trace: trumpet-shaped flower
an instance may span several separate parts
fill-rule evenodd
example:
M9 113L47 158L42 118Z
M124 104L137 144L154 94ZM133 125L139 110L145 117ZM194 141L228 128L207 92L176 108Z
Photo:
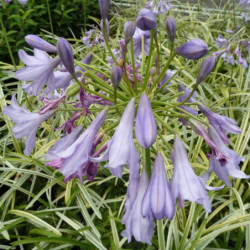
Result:
M140 98L137 114L136 119L135 128L135 132L136 138L141 146L145 148L148 148L153 145L156 139L157 135L157 129L156 124L151 106L150 102L146 94L144 93L143 93Z
M141 176L133 179L129 184L127 196L125 206L125 213L122 219L122 223L125 224L126 228L122 233L122 236L128 238L128 242L130 242L133 235L137 242L138 241L146 243L151 245L151 240L154 233L154 227L155 225L152 217L148 218L143 217L141 209L144 195L148 186L148 179L147 175L144 171Z
M222 164L216 158L214 154L210 157L209 168L208 172L202 177L205 179L209 176L209 172L213 170L216 174L227 186L231 186L230 181L229 183L228 175L234 178L245 178L245 179L250 177L250 175L246 175L245 173L240 170L239 166L240 162L246 160L242 157L239 157L237 153L234 151L230 149L224 144L222 139L217 131L214 127L210 126L208 130L209 134L209 135L212 140L226 157L228 158L227 162L223 167Z
M26 108L22 108L18 106L15 95L12 96L11 106L5 106L2 113L9 116L16 124L12 129L15 139L21 139L21 138L26 136L25 147L24 154L29 155L30 155L35 145L36 137L36 133L37 129L41 123L50 118L55 112L55 110L50 110L47 112L43 114L33 113L29 112Z
M111 140L108 145L108 149L106 151L101 157L95 158L90 158L91 161L95 162L99 162L108 160L109 162L107 166L110 170L112 174L121 178L122 176L123 168L129 160L131 156L134 152L136 150L134 145L133 138L133 127L135 112L135 102L133 98L128 104L123 114L119 124ZM129 170L132 172L135 170L131 169ZM135 166L131 166L132 168Z
M148 187L143 200L142 207L142 212L143 216L149 218L152 216L156 219L159 220L165 217L171 220L174 216L175 212L175 207L173 198L170 189L168 182L167 183L166 177L164 161L160 152L156 157L152 174Z
M202 178L196 175L188 160L184 146L180 138L176 136L174 144L174 150L171 154L171 158L174 166L174 171L173 176L171 180L171 189L173 196L175 202L177 197L179 200L179 207L182 207L184 203L184 200L188 200L194 202L198 204L202 204L204 208L207 212L211 212L211 203L209 197L205 188L211 190L217 190L222 188L225 186L219 187L214 188L207 186Z
M218 134L226 144L230 144L230 142L225 132L226 131L227 131L233 134L237 134L241 133L241 129L236 125L238 123L232 119L225 116L219 115L211 111L210 109L203 105L200 105L199 107L201 111L208 119L210 124L217 130Z
M59 171L63 174L65 178L65 183L72 178L77 177L82 181L83 169L89 158L95 137L103 122L106 116L107 110L102 110L88 128L79 137L78 130L74 133L75 130L69 135L63 139L62 139L60 143L58 142L56 146L50 151L47 157L51 161L46 164L48 166L52 166L59 169Z
M16 72L16 78L23 81L32 81L32 83L27 85L28 86L24 86L26 92L30 94L32 94L36 96L40 93L43 86L47 83L47 87L50 89L54 89L54 83L55 79L54 74L54 70L58 65L60 63L61 59L58 57L51 59L50 59L46 53L40 50L36 49L34 49L34 56L29 56L25 51L21 50L19 50L19 54L18 52L20 58L27 66L21 69Z

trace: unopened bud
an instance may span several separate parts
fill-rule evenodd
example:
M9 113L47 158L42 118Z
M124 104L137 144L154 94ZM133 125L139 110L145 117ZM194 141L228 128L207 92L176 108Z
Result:
M105 19L106 34L107 40L109 37L110 27L108 19ZM103 37L104 37L103 22L105 20L101 19L101 23L100 24Z
M76 82L75 82L66 89L66 96L68 97L72 97L78 94L79 94L80 90L80 85Z
M25 38L26 42L32 47L40 50L52 53L56 53L57 52L57 48L53 45L49 43L43 39L38 36L34 35L26 35Z
M99 0L99 5L101 17L102 19L106 19L108 16L109 7L110 3L110 0Z
M145 31L148 30L155 29L157 26L157 20L155 14L149 10L145 8L139 12L139 13L136 20L136 25L141 29Z
M176 24L175 20L171 17L169 17L166 19L165 26L166 30L170 41L173 42L174 42L176 33Z
M194 60L198 60L199 59L208 53L208 46L203 40L199 39L194 39L182 45L176 49L176 51L177 53L185 58Z
M115 89L117 89L120 82L122 78L122 69L118 66L114 65L111 70L111 81L114 88Z
M57 50L58 54L61 59L63 64L65 67L69 72L69 73L73 74L75 73L74 62L74 58L72 49L68 41L67 40L63 38L59 38L57 42Z
M196 82L198 84L204 80L212 71L215 65L215 59L212 55L211 57L208 57L207 59L203 61L200 67Z
M125 23L124 26L124 30L125 44L127 45L129 43L135 32L135 24L131 21L129 21Z

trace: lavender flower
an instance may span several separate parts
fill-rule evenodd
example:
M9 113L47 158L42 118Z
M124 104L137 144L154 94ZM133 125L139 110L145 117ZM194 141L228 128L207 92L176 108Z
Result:
M199 39L194 39L178 47L176 50L177 53L185 58L195 60L197 60L204 56L208 53L208 46L203 40Z
M148 148L153 145L156 139L157 135L157 129L152 109L150 102L146 94L144 93L140 96L140 100L137 113L135 127L135 132L136 138L141 146L145 148Z
M19 2L22 6L26 5L27 1L28 0L18 0Z
M174 216L175 212L175 208L173 199L168 182L167 183L166 177L164 161L161 154L159 152L156 157L152 174L146 193L145 193L142 205L142 212L143 216L148 218L149 220L152 215L155 219L159 220L165 217L171 220Z
M164 75L159 86L160 87L164 84L177 72L176 70L172 70L168 69ZM173 83L171 82L170 82L166 85L170 85Z
M250 7L250 0L240 0L240 5L247 7Z
M169 17L166 19L165 26L166 30L170 41L173 43L175 39L176 31L176 24L175 20L171 17Z
M33 113L29 112L26 108L20 108L17 103L15 94L14 96L13 94L11 102L11 106L5 106L2 113L9 116L16 124L12 129L15 139L20 139L25 136L26 136L25 147L24 154L29 155L30 155L35 145L36 137L36 133L37 129L41 123L50 118L55 112L55 110L50 110L47 112L43 114Z
M125 23L124 26L124 30L125 44L128 44L133 36L135 32L135 26L133 22L131 21L129 21Z
M74 75L75 71L74 64L74 57L72 49L69 43L66 39L62 38L59 38L57 42L57 48L58 54L61 59L63 64L67 70L68 70L70 74Z
M27 93L32 94L36 96L40 93L43 86L47 83L48 89L55 90L54 83L55 80L54 75L54 70L58 65L61 61L59 57L54 58L50 59L46 53L40 50L34 48L34 56L30 56L24 51L20 49L18 53L20 58L27 66L21 69L16 72L16 78L23 81L33 81L29 84L26 84L24 88Z
M196 82L198 84L202 82L212 71L215 65L215 59L212 55L210 58L209 56L206 60L205 59L202 63L200 67Z
M227 144L230 144L230 142L225 132L226 131L227 131L233 134L237 134L241 133L241 129L236 125L237 123L232 119L225 116L219 115L211 111L210 109L203 105L200 105L199 107L202 113L208 118L209 122L217 131L222 140Z
M155 29L157 26L157 20L154 14L154 13L149 10L145 8L139 11L136 21L136 25L141 29L145 31L148 30Z
M122 223L126 225L126 229L122 232L122 236L127 238L130 243L132 234L136 240L144 243L151 244L151 240L154 233L154 229L155 225L152 217L149 219L143 217L141 211L143 198L145 194L146 190L148 186L148 179L147 175L144 171L141 176L133 179L129 185L127 197L125 205L125 209L126 211L122 219Z
M137 27L135 33L133 37L134 55L135 58L139 56L142 51L142 36L144 39L144 54L147 55L149 54L150 38L150 32L148 31L144 31Z
M88 128L74 141L73 135L75 136L77 133L67 137L66 139L57 144L55 148L53 148L49 153L49 158L47 155L47 159L53 160L45 164L48 166L52 166L59 169L59 170L65 177L64 181L66 182L70 180L71 178L78 177L80 181L82 181L83 169L85 165L89 158L95 137L103 122L106 116L107 112L106 110L102 110ZM75 131L73 131L70 135Z
M226 48L228 44L228 42L222 35L218 35L218 36L215 41L215 45L220 48Z
M110 3L110 0L98 0L99 4L99 5L101 16L102 19L106 19L108 16L109 7Z
M155 14L163 14L169 11L173 6L168 3L172 2L172 0L159 0L157 1L153 0L148 2L147 3L145 7L145 8L152 9L152 12Z
M119 124L111 140L108 145L108 148L105 153L101 157L97 158L89 158L93 162L99 162L109 160L109 162L107 166L110 170L112 174L120 178L122 177L123 168L130 158L135 149L133 139L133 127L135 111L135 102L133 98L128 104L123 114ZM134 169L130 169L131 173Z
M32 47L40 50L48 52L55 53L57 52L57 48L53 45L49 43L43 39L38 36L34 35L26 35L25 37L25 41Z
M228 159L226 164L223 166L213 154L210 158L209 166L209 170L208 171L203 177L205 179L209 176L209 172L213 170L216 174L227 186L231 186L230 181L229 183L228 175L235 178L244 178L246 179L250 177L250 175L246 175L245 173L240 170L239 166L240 162L246 160L242 157L239 157L237 153L234 151L228 148L223 142L223 141L218 132L214 127L210 126L208 130L209 135L211 139Z
M188 200L194 202L198 204L202 204L204 208L207 212L211 212L211 203L208 195L205 189L214 190L219 190L225 186L219 187L214 188L207 186L202 178L196 175L188 160L184 146L180 138L176 136L174 144L174 150L171 154L171 158L174 166L174 171L173 176L171 180L171 189L173 196L175 202L177 197L179 200L179 207L182 207L184 203L184 200Z

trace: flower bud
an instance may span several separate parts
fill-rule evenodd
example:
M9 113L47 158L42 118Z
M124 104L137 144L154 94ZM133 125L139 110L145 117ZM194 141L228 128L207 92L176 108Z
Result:
M74 58L72 49L68 41L67 40L63 38L59 38L57 42L57 50L58 54L61 59L63 64L65 67L69 72L69 73L73 74L75 73L74 62Z
M215 59L212 55L210 58L209 56L206 60L205 59L202 63L200 67L196 82L198 84L202 82L212 71L215 65Z
M125 23L124 26L124 30L125 44L127 45L133 36L135 32L135 26L133 22L131 21L129 21Z
M143 93L140 98L135 125L135 135L137 140L142 147L147 148L148 148L153 145L156 139L157 135L157 129L156 124L151 106L150 102L146 94L144 93Z
M108 40L109 37L110 27L108 19L105 19L106 34ZM104 37L103 24L103 19L101 19L101 23L100 24L103 37Z
M175 20L171 17L169 17L166 19L165 26L166 30L170 41L173 42L174 42L176 33L176 24Z
M57 52L57 48L53 45L49 43L43 39L38 36L34 35L26 35L25 38L26 42L32 47L40 50L48 52L55 53Z
M114 65L111 70L111 81L114 89L116 90L122 78L122 69L118 66Z
M99 0L99 5L101 17L102 19L106 19L108 16L109 7L110 3L110 0Z
M176 49L176 51L177 53L185 58L194 60L198 60L199 59L208 53L208 46L203 40L199 39L194 39L182 45Z
M139 13L136 20L136 24L141 30L145 30L144 31L153 29L157 27L157 21L156 17L153 12L145 8L143 8Z

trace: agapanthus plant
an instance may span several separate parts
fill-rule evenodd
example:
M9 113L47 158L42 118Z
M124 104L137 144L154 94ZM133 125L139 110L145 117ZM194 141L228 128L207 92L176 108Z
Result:
M206 184L212 171L230 187L228 175L235 178L249 178L240 169L240 163L244 159L223 143L231 143L226 132L237 134L242 132L233 119L217 114L204 105L199 95L199 86L213 74L215 60L204 37L199 37L189 40L185 37L185 43L179 41L178 24L172 16L167 17L165 24L166 31L165 36L169 39L168 48L163 48L159 43L158 29L160 24L154 13L147 8L140 10L136 19L125 23L124 28L124 35L119 42L121 53L116 54L118 43L112 48L113 43L108 16L110 0L99 0L101 16L100 27L105 48L102 59L95 54L95 49L83 59L78 56L79 51L64 38L58 38L55 46L34 35L27 36L26 40L34 49L34 56L30 56L23 50L19 50L19 58L27 65L16 72L16 79L32 82L21 86L30 95L39 96L43 106L38 113L32 113L18 106L14 95L10 106L4 107L3 114L8 115L16 125L12 128L15 138L19 139L26 136L26 145L25 154L30 155L35 144L35 136L38 126L58 112L67 112L68 120L55 125L55 129L64 129L64 133L47 153L45 165L53 167L63 175L66 184L73 178L78 178L80 182L84 180L93 181L100 167L108 168L113 176L128 179L128 188L122 222L125 226L122 235L131 241L132 235L138 241L150 244L154 233L155 221L165 218L172 221L179 209L190 201L202 205L208 214L213 210L213 203L207 190L215 191L225 187L216 185L212 188ZM183 142L182 129L192 131L203 138L210 148L207 157L210 163L205 175L195 171L189 159ZM187 74L183 68L177 68L174 60L192 60L193 65L200 65L199 70L191 83L181 76ZM92 47L90 31L83 39L84 47L89 52ZM163 138L167 133L171 138L168 142ZM166 169L173 164L173 172ZM124 172L129 172L129 177L123 177ZM180 78L174 82L177 73ZM102 45L97 48L104 51ZM169 148L167 151L160 148ZM207 54L211 55L204 59Z

